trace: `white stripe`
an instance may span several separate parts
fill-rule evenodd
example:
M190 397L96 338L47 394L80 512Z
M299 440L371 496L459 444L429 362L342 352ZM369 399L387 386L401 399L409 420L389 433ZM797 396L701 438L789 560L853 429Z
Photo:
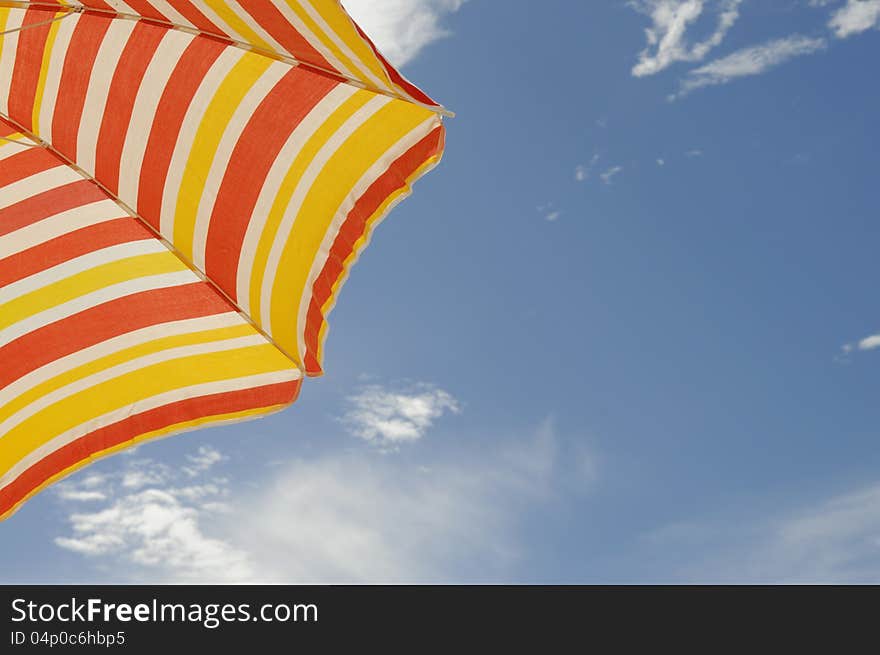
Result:
M7 185L0 188L0 210L26 199L72 182L84 179L81 175L59 161L57 166L40 172Z
M48 363L14 381L0 391L0 407L4 406L15 398L48 381L82 366L138 345L142 345L160 339L210 330L226 328L244 324L243 320L236 312L228 312L223 314L176 321L154 325L120 335L106 340Z
M191 284L200 280L189 270L185 270L137 278L106 287L79 297L36 314L14 324L0 331L0 348L22 336L53 323L110 301L147 291Z
M284 48L258 24L245 11L246 2L236 2L241 8L232 7L228 1L223 3L245 23L265 42L265 46L260 46L233 29L209 4L200 0L195 0L191 2L215 25L233 40L259 47L267 46L271 50L278 52L285 52ZM217 4L216 0L211 4ZM277 1L272 3L278 5Z
M118 409L96 418L61 434L31 452L0 477L0 488L5 487L32 465L68 444L99 429L119 422L130 416L139 414L187 399L243 390L296 380L300 378L299 370L291 369L196 385L163 393L140 401L136 405L131 405Z
M193 238L193 262L200 270L205 270L206 246L210 222L217 196L234 150L240 139L244 130L258 107L275 86L291 68L288 64L273 63L248 91L234 113L225 129L204 184L196 215Z
M18 40L20 32L14 31L1 37L2 41L2 50L0 50L0 83L4 86L0 88L0 113L9 115L8 102L17 51ZM22 25L25 14L25 10L10 9L8 15L7 22L4 30L18 30Z
M46 142L52 141L54 115L64 63L69 50L70 41L80 19L80 14L67 17L58 23L58 28L49 60L39 116L39 136Z
M392 100L387 96L375 96L351 116L324 145L315 156L300 179L285 213L269 254L261 290L261 317L263 329L271 335L272 293L282 255L292 235L296 221L306 197L313 189L314 183L327 163L353 133L370 119L374 114Z
M281 12L283 16L306 41L318 52L319 52L332 69L338 72L343 76L356 81L359 77L339 60L331 49L325 45L323 41L311 31L298 15L289 5L287 2L275 2L275 6ZM292 57L294 53L289 53ZM281 52L287 52L285 49Z
M192 35L170 29L163 37L158 48L144 74L134 102L132 114L127 131L120 162L119 198L130 207L137 208L140 177L148 140L153 129L161 129L163 117L156 117L157 109L169 79L179 63L184 52L194 39Z
M52 391L28 404L0 423L0 443L11 431L39 413L55 404L73 396L110 381L155 365L196 356L240 349L267 344L266 340L261 334L255 334L246 336L176 347L145 355L84 377Z
M79 127L77 142L77 164L85 171L94 177L97 144L112 80L123 51L136 25L136 21L112 21L98 49L91 72Z
M377 88L391 91L388 81L381 79L374 74L368 65L355 54L341 36L334 31L326 22L323 17L311 4L308 0L299 0L299 3L324 32L334 43L351 61L356 62L359 67L363 69L363 73L366 78L360 77L361 81L370 82ZM372 49L365 43L366 49L373 55ZM357 33L352 25L352 33Z
M231 47L225 49L211 67L198 89L188 109L180 130L169 167L164 189L161 209L160 228L162 235L170 241L174 242L174 226L177 201L187 161L193 149L193 144L203 117L209 105L213 100L219 87L230 72L247 51Z
M20 153L33 147L33 143L28 139L21 137L15 139L15 141L0 141L0 161L8 158Z
M138 14L135 10L125 3L120 0L105 0L110 7L119 13L128 14Z
M172 23L172 24L194 28L195 26L191 23L181 14L165 0L150 0L150 4L164 16L168 22Z
M326 263L333 245L343 224L347 219L355 205L364 194L396 161L441 123L437 115L433 115L404 136L381 156L377 160L354 185L337 210L314 259L300 300L297 323L299 327L297 336L300 358L305 359L306 347L304 338L308 312L313 294L313 285ZM381 221L377 221L368 229L368 233Z
M250 315L250 291L256 254L260 242L264 235L267 220L277 196L292 163L307 142L324 123L342 104L356 93L358 89L345 85L338 85L329 92L301 122L293 131L276 158L264 182L254 209L252 218L248 223L239 258L236 285L236 299L239 306ZM265 235L272 240L275 234Z
M26 250L55 238L89 226L120 218L122 213L118 206L112 200L104 199L90 204L79 206L41 220L4 235L0 237L0 259Z
M148 239L114 245L77 257L19 280L4 287L0 287L0 306L15 299L59 281L108 263L142 255L168 252L167 248L156 239Z

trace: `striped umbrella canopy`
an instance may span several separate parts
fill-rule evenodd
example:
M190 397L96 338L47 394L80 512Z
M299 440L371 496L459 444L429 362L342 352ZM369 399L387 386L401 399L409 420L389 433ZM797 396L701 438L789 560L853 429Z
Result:
M442 156L445 110L393 69L336 0L92 0L43 2L0 2L0 518L8 517L31 495L87 463L140 442L192 428L264 415L290 405L296 398L304 376L321 375L328 314L349 271L379 221Z

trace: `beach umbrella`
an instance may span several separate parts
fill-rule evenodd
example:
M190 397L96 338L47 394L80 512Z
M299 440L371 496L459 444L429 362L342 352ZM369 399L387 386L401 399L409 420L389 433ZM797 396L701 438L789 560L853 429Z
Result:
M0 517L7 517L32 494L95 459L147 440L202 426L257 417L283 408L295 400L304 377L321 375L328 314L351 267L388 210L410 192L411 183L439 161L444 147L443 109L392 68L336 0L85 0L81 2L0 2Z

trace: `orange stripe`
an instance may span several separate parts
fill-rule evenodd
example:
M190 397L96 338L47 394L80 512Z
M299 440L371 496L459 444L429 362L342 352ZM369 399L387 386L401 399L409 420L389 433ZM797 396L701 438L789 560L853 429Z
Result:
M1 118L0 119L0 137L7 137L18 132L18 129L14 127L10 124Z
M95 177L101 180L102 184L116 194L118 193L121 156L128 131L137 94L145 72L167 31L163 28L143 22L138 22L127 42L115 70L109 93L97 144Z
M54 215L88 204L104 200L108 197L90 180L83 180L60 186L45 192L30 197L8 207L0 210L0 236L35 223ZM123 216L124 212L120 209L117 216L109 215L108 220Z
M287 20L271 0L252 0L240 6L281 46L297 60L338 72Z
M231 311L231 307L207 284L199 282L192 284L141 292L102 304L28 333L0 348L0 359L4 364L0 369L0 389L48 363L115 337L146 327L174 321L215 315Z
M66 234L0 260L0 288L27 277L83 255L114 245L150 239L155 239L151 232L138 222L130 218L126 217L91 226Z
M99 429L68 444L37 462L0 491L0 518L7 514L52 478L86 460L96 457L99 453L119 447L139 436L200 419L207 419L244 411L288 405L295 401L302 384L301 380L188 399L135 415L112 425Z
M140 175L138 213L155 227L159 228L163 192L174 149L188 108L209 69L227 46L215 40L198 36L186 49L163 91L146 149Z
M233 299L237 297L236 279L240 253L246 232L264 182L279 153L296 127L338 83L298 68L293 68L280 80L252 115L234 150L219 190L210 222L206 248L206 274Z
M36 148L32 147L0 160L0 187L4 187L18 181L60 165L60 160L43 148Z
M100 45L113 19L104 16L82 15L75 28L67 51L59 85L58 96L54 113L52 131L54 148L68 159L75 161L77 153L77 138L90 78Z
M189 0L169 0L169 4L188 21L198 29L212 34L223 35L224 33L209 19Z
M333 294L333 288L343 275L346 262L354 252L360 239L370 230L369 221L389 197L407 186L409 178L427 162L443 151L445 129L440 125L394 162L384 174L376 180L352 208L333 243L327 261L315 281L312 290L304 335L306 348L304 363L307 375L321 375L322 369L318 356L321 329L326 320L322 309Z
M28 130L32 130L33 111L45 49L51 26L48 22L54 17L55 12L35 9L27 9L18 41L15 63L10 87L8 108L10 117L18 122Z

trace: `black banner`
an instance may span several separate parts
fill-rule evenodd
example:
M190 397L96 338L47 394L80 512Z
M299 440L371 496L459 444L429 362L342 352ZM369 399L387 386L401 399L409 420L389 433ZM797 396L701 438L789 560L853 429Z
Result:
M598 638L617 647L646 642L666 643L709 632L713 643L761 644L759 637L767 631L803 638L839 617L851 628L873 624L875 587L592 587L496 586L100 586L0 586L4 633L0 637L0 653L58 650L152 652L161 647L175 652L258 648L261 654L268 645L283 647L284 652L308 645L321 648L321 653L357 643L365 651L454 647L467 652L475 637L500 645L533 645L566 644L597 645Z

